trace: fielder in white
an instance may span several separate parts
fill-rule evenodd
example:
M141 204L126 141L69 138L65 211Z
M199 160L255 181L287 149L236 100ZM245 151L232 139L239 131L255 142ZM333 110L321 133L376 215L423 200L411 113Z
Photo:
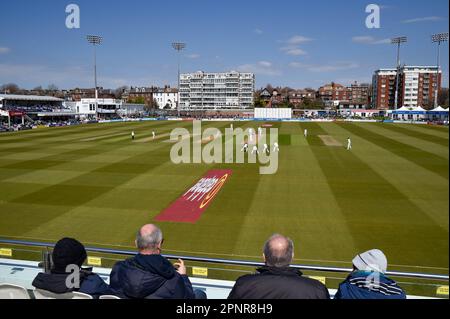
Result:
M254 132L253 134L253 129L249 129L249 142L252 143L253 142L254 134L253 136Z
M156 135L156 134L153 130L152 132L152 138L155 139Z
M257 146L255 144L255 147L254 145L251 153L252 155L256 154L259 155L259 151Z
M350 136L347 140L347 150L351 150L352 148L352 142L350 138Z
M304 136L306 139L308 135L308 131L306 128L304 131Z
M274 145L273 152L279 152L279 147L278 143L275 142Z
M135 138L135 133L133 130L131 134L132 140L136 139Z
M245 154L248 150L248 145L246 142L241 150L241 152L245 152Z
M269 154L270 152L270 150L267 144L264 144L263 153Z

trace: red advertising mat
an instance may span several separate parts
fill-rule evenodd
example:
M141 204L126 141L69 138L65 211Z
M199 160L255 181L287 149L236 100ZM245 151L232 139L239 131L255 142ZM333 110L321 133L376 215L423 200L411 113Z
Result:
M232 174L232 170L210 170L194 185L179 198L157 216L155 217L155 221L162 221L186 223L196 223L200 217L217 195L223 186Z

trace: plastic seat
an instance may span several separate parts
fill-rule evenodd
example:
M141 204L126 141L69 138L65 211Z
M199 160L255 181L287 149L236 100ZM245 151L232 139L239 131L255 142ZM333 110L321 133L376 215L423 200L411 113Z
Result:
M26 288L20 286L9 284L0 284L0 299L31 299Z
M109 299L122 299L118 297L113 295L102 295L104 296L100 296L99 299L106 299L104 300Z
M58 294L48 291L39 289L35 289L33 292L36 299L93 299L93 297L87 294L82 293L78 292L72 292L60 294Z

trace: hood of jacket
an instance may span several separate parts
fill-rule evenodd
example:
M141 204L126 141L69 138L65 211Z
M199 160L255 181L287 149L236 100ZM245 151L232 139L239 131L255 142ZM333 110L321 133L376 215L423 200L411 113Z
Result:
M32 284L35 288L44 290L59 294L66 293L79 290L76 288L68 288L66 283L67 277L71 274L53 272L49 274L45 273L39 273L35 278ZM88 272L80 271L80 285L89 274Z
M119 263L115 270L115 280L111 282L111 288L121 290L126 297L131 298L146 298L154 293L169 280L170 280L176 276L176 271L172 264L165 258L160 255L142 255L140 254L135 257ZM120 287L114 287L115 283L120 284Z

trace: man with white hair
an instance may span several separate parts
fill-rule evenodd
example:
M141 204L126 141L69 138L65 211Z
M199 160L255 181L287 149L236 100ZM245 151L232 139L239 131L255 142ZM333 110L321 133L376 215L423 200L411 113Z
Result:
M115 264L110 275L110 286L114 293L122 298L133 299L206 299L206 294L200 291L194 291L191 283L187 275L186 268L183 261L180 259L173 265L164 257L161 254L163 241L163 235L161 230L153 224L149 224L142 227L137 233L135 243L139 252L135 257L119 262Z
M323 284L316 280L304 277L302 273L297 269L290 267L294 256L294 245L291 239L279 234L274 234L266 242L263 249L263 258L266 265L256 270L257 274L244 275L237 280L228 298L229 299L329 299L330 297L327 288Z
M403 290L398 286L396 282L388 278L385 274L387 270L387 258L381 250L373 249L357 255L353 260L353 271L344 282L339 285L339 289L335 296L335 299L406 299L406 296Z

